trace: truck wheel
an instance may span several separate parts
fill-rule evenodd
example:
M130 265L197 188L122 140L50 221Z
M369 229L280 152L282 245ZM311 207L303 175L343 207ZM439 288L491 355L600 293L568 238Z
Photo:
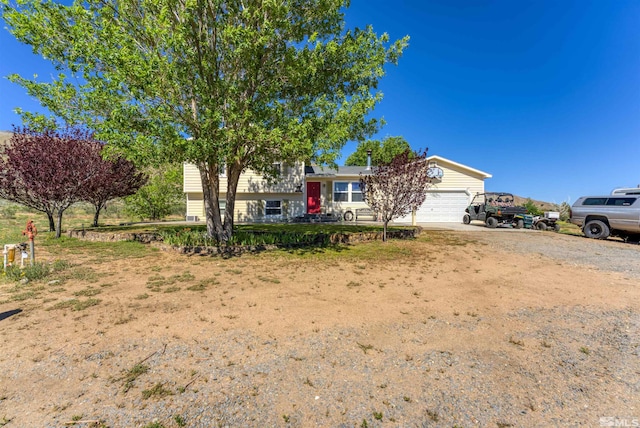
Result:
M546 231L547 229L547 224L541 221L537 223L536 228L541 231Z
M586 237L596 239L605 239L609 236L610 232L609 227L603 222L599 220L592 220L585 224L584 229L584 233Z
M524 227L524 220L522 219L517 219L515 223L514 222L514 226L516 229L520 229Z
M344 213L343 217L345 221L353 221L354 217L354 216L353 212L349 210Z
M498 223L497 219L493 217L490 217L486 219L486 226L490 228L496 228L498 224Z
M469 215L467 214L466 213L463 217L463 223L466 224L470 224L470 222L471 220Z
M559 232L560 230L560 225L557 223L555 223L553 227L553 229L555 232Z

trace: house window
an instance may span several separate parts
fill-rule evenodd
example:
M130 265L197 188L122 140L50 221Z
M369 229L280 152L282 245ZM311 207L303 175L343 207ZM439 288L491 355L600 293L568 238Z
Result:
M219 206L221 218L224 218L226 207L226 200L219 200Z
M265 215L268 216L277 216L282 215L282 201L280 200L269 200L265 201Z
M334 202L363 202L363 197L359 182L334 182Z
M225 163L221 163L219 167L219 176L224 177L226 176L226 165Z
M349 182L334 182L334 202L349 202Z
M278 162L272 164L272 168L276 177L278 177L282 175L282 163Z
M362 192L360 188L360 183L358 182L352 182L351 185L351 201L354 202L361 202L363 201L363 197Z

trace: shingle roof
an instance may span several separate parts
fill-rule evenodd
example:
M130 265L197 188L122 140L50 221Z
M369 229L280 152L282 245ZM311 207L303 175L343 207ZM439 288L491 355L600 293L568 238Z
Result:
M324 167L316 165L305 166L305 175L313 177L324 177L347 176L356 177L361 174L366 175L373 173L371 169L368 170L366 166L340 166L337 168ZM427 157L426 161L431 162L442 163L455 169L461 169L468 173L479 175L484 179L493 177L492 175L483 171L464 165L436 155L432 155Z
M372 173L371 169L369 169L365 166L340 166L336 169L337 168L324 167L316 165L309 165L305 167L305 175L309 176L322 177L345 176L359 176L360 174L367 175Z

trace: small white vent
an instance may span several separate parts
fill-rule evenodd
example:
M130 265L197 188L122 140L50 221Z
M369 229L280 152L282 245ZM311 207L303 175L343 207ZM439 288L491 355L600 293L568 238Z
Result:
M199 221L199 217L197 216L186 216L186 221L191 222L197 222Z

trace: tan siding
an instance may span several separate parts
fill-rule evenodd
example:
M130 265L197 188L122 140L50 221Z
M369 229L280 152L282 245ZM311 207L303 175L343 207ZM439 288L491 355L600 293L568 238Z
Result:
M435 191L440 190L464 190L468 191L470 195L474 195L477 192L484 192L484 181L481 177L469 175L467 171L460 171L443 164L437 164L443 171L443 177L441 182L437 182L432 186L431 190Z
M183 166L183 191L186 192L202 193L202 187L200 175L198 170L195 165L186 163Z
M298 193L294 194L282 193L271 193L269 194L238 194L235 204L234 215L234 219L239 222L256 221L262 221L269 220L264 218L264 206L266 200L281 200L283 208L283 215L280 220L304 214L304 202L302 194Z
M234 213L234 221L240 222L244 222L248 221L249 217L249 211L254 212L257 208L254 204L247 200L243 200L238 198L235 202Z
M264 214L264 205L266 200L279 200L283 201L283 218L295 217L304 213L304 202L302 194L298 193L294 195L284 193L282 194L246 194L238 195L235 202L234 213L234 220L239 222L256 221L261 221ZM204 221L204 204L201 193L187 193L187 216L198 216L200 221ZM221 199L225 198L227 194L220 194Z
M186 216L198 216L200 221L204 221L205 218L204 213L204 205L202 193L187 193Z
M241 176L238 184L237 193L294 193L297 186L304 184L304 163L297 163L294 165L283 165L282 177L277 182L270 184L260 175L250 170L245 171ZM225 184L226 187L226 179Z
M245 171L240 177L236 193L294 193L297 186L304 184L304 163L296 163L295 165L291 165L283 167L283 174L281 179L277 183L270 184L260 175L250 170ZM202 192L202 187L199 172L194 164L184 164L184 179L183 188L184 192ZM221 191L225 191L227 186L227 180L226 176L220 176L220 187Z

